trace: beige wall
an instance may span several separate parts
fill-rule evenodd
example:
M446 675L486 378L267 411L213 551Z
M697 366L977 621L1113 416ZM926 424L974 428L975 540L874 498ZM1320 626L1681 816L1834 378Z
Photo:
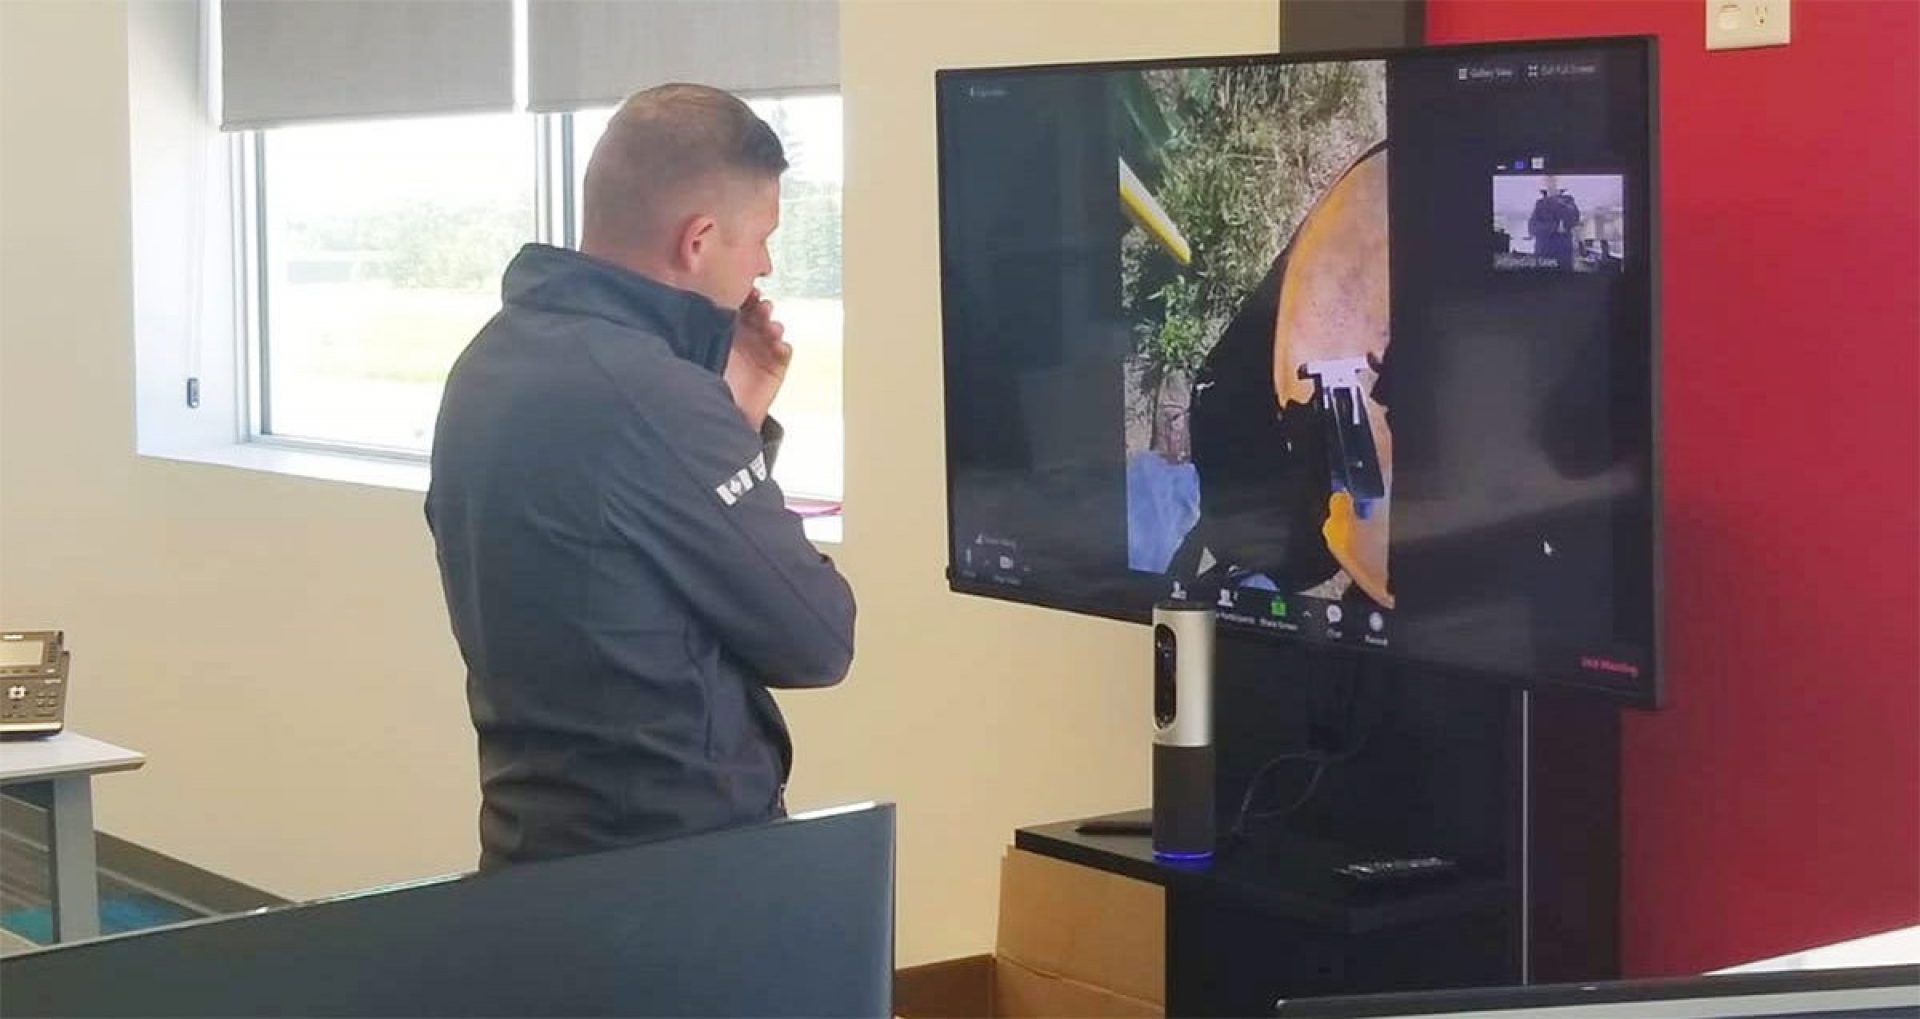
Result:
M147 769L98 783L100 826L170 855L299 898L461 868L473 859L474 765L457 657L447 632L417 495L134 457L125 12L119 3L0 2L0 622L65 627L76 658L71 718L77 728L148 752ZM945 593L931 73L938 66L1267 50L1277 41L1273 0L847 0L842 30L849 161L845 219L849 534L838 555L862 600L859 663L845 687L785 698L800 747L795 806L880 797L901 804L901 962L979 952L991 942L996 857L1014 825L1142 803L1146 789L1142 630Z

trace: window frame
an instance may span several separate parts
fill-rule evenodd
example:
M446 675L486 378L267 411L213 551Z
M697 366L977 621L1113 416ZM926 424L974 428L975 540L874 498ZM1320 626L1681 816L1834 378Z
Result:
M267 449L318 454L417 467L429 466L431 451L348 441L277 434L273 432L271 383L272 341L269 319L273 297L266 267L269 255L267 211L269 162L267 140L270 129L236 132L230 137L235 186L234 190L236 322L239 342L237 427L243 443ZM577 250L579 189L575 184L575 112L535 113L522 111L530 119L527 129L533 132L534 231L529 241ZM789 492L787 504L805 515L838 516L844 499ZM832 90L811 90L745 98L800 98L841 94Z
M271 291L264 268L269 253L265 210L268 193L267 129L235 132L237 251L235 266L241 329L242 412L241 433L245 443L267 448L350 457L423 466L430 462L430 451L340 440L283 435L271 432ZM534 133L534 230L530 242L551 243L555 200L546 168L553 147L551 121L566 114L528 114L533 121L526 128Z

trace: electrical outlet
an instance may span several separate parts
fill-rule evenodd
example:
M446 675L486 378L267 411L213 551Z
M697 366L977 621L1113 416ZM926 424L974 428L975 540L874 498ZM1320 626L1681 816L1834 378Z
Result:
M1791 41L1791 0L1705 0L1706 20L1706 45L1709 50L1731 49L1786 45Z

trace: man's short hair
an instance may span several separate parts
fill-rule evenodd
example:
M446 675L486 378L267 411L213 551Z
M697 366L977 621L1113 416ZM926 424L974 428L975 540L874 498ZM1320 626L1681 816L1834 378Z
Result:
M789 167L780 138L747 104L728 92L702 85L675 82L631 95L614 114L588 165L584 183L584 211L589 221L600 220L624 233L656 229L687 189L731 175L776 178Z

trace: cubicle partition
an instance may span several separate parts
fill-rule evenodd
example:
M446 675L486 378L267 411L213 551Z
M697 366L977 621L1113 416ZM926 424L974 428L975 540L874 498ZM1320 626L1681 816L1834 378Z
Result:
M891 1015L895 813L890 805L862 805L732 830L470 876L443 879L37 951L0 961L6 1014L43 1016L538 1016Z

